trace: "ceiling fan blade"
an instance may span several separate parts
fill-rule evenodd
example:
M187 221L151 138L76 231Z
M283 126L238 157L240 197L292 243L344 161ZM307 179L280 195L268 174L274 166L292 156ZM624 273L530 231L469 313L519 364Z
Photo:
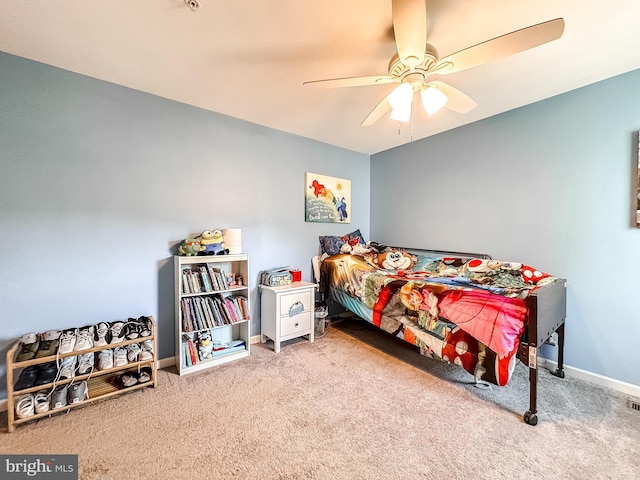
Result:
M463 114L467 113L476 107L477 103L472 99L461 91L450 85L439 81L432 81L428 84L434 86L441 90L448 98L448 100L445 107L457 113Z
M564 22L563 18L558 18L518 30L467 48L440 59L433 69L440 75L444 75L457 72L478 66L552 41L561 37L564 30Z
M399 79L384 75L382 76L371 76L351 77L330 79L310 81L304 82L303 85L308 85L323 88L335 88L359 86L364 86L394 83L398 82Z
M361 126L370 126L377 122L386 112L393 108L389 102L389 98L392 92L378 103L361 124Z
M426 0L392 0L392 12L394 32L397 51L400 58L404 64L412 69L423 61L426 49L427 35L426 4Z

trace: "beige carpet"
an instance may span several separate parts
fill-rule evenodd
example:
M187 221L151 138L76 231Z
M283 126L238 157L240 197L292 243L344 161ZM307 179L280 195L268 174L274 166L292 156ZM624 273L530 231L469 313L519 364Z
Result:
M483 391L469 385L470 377L459 368L424 358L393 339L348 320L312 344L300 339L284 345L279 355L262 345L253 345L251 357L183 378L168 369L159 372L159 387L135 392L18 427L14 434L0 433L0 453L32 453L79 454L80 479L389 479L640 479L640 413L625 406L625 396L571 378L559 379L542 370L539 397L539 425L532 427L523 423L521 413L528 408L526 369L518 368L510 386Z

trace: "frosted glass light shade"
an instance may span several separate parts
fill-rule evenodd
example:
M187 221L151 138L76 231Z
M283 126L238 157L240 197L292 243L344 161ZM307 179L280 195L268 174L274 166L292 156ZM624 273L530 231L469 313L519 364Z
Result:
M224 229L223 232L223 237L226 248L229 249L229 254L237 254L242 253L242 236L241 229Z
M405 122L409 122L411 114L411 105L409 105L408 108L401 107L393 108L391 113L390 118L397 121Z
M411 106L413 98L413 89L410 83L402 83L393 90L388 99L390 106L392 107L391 118L398 121L409 122L411 111Z
M421 96L422 102L425 109L429 115L432 115L439 111L448 101L448 97L442 91L437 88L429 86L423 90L422 89Z

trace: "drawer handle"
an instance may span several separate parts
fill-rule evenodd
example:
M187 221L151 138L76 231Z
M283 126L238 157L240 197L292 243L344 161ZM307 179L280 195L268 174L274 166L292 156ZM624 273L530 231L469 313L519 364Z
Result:
M297 327L299 326L299 324L297 321L294 326Z
M292 317L296 315L304 312L304 306L302 302L299 301L294 303L290 306L288 311L289 317Z

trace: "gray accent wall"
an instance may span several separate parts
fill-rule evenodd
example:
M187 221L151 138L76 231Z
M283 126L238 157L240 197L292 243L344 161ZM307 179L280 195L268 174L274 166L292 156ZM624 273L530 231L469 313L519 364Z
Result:
M174 343L173 256L177 244L186 236L211 228L242 228L244 251L250 255L253 309L251 328L253 336L260 333L259 295L255 285L261 270L286 265L302 269L304 279L311 279L311 257L319 251L318 236L344 234L358 228L368 237L369 220L369 156L360 154L73 73L0 52L0 360L0 397L4 397L5 351L23 333L74 327L152 314L159 322L159 358L173 357ZM350 179L352 190L352 219L349 225L304 222L304 172L310 172Z
M633 227L638 136L640 128L640 69L571 92L372 156L371 161L371 238L382 243L428 248L490 253L496 259L522 262L568 280L565 363L573 367L635 385L640 385L640 326L638 269L640 265L640 230ZM553 350L545 348L545 355L553 356Z

